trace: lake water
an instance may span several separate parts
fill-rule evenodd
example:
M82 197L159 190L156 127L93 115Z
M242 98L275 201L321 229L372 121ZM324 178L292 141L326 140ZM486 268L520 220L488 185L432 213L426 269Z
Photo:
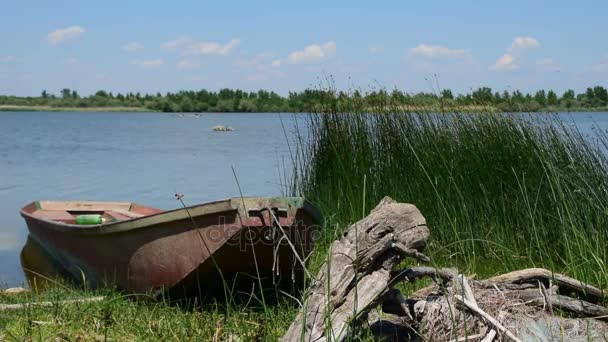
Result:
M25 113L0 112L0 287L24 284L24 276L20 268L19 253L26 240L27 228L18 211L26 203L40 199L131 201L159 208L172 209L181 205L173 199L176 192L185 193L184 199L188 205L239 195L239 188L232 171L234 167L243 195L268 196L281 195L284 172L290 168L290 154L287 141L293 139L295 122L305 115L249 113L219 114L204 114L200 117L181 116L176 114L147 113ZM572 122L584 133L592 136L595 129L608 130L608 113L577 113L573 114L561 114L567 121ZM216 125L232 126L235 130L231 132L215 132L210 129Z

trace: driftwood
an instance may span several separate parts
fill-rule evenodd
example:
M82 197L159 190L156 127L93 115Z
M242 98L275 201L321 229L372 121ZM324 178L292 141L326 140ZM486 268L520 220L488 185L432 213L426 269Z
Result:
M560 274L554 273L545 269L535 268L520 270L504 274L487 279L484 283L509 284L531 283L537 280L547 286L551 282L559 287L559 290L573 292L583 296L589 301L596 302L603 298L606 294L602 292L599 288L584 283L578 280Z
M296 319L283 337L281 341L340 341L348 337L353 328L353 323L368 312L388 290L387 285L391 279L391 270L405 257L410 256L425 260L429 259L421 253L429 236L429 232L424 217L414 205L398 203L386 196L368 216L350 227L342 238L331 245L327 260L319 272Z
M386 197L366 218L351 226L341 239L332 243L327 260L314 280L301 309L282 341L341 341L357 333L356 327L367 323L374 335L387 341L537 341L584 341L608 338L608 325L600 320L608 320L608 308L601 305L606 296L602 290L569 277L538 268L516 271L476 282L452 269L420 266L399 270L393 269L404 257L413 257L421 261L429 260L422 252L429 234L424 218L414 205L397 203ZM417 291L408 298L392 287L400 282L412 282L425 277L433 278L435 285ZM564 318L554 315L554 307L580 318ZM384 313L378 313L378 305Z
M31 291L32 290L21 287L13 287L15 288L10 288L2 290L0 290L0 295L19 295L24 294L31 293Z

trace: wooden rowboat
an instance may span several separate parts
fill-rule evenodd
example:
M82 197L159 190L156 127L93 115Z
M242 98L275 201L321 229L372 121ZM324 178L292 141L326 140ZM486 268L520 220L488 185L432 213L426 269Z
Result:
M169 211L165 211L128 202L35 201L22 208L21 213L27 224L31 238L59 263L75 280L84 280L91 287L114 286L129 292L156 293L189 287L229 279L238 274L246 274L258 278L291 279L294 274L302 274L305 257L311 252L314 232L321 222L319 211L307 201L298 197L260 198L253 197L222 200ZM88 226L76 224L78 215L100 215L105 222Z

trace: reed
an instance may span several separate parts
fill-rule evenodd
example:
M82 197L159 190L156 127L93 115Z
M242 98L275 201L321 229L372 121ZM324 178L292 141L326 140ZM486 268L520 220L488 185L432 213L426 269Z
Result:
M606 137L598 132L594 143L554 115L482 113L433 113L429 112L405 113L396 106L384 104L363 111L359 105L330 102L321 112L311 115L305 128L299 130L299 143L295 157L292 191L305 196L320 206L329 223L325 230L326 236L336 236L349 224L359 219L385 195L401 201L415 204L427 218L432 238L428 250L437 265L454 266L467 273L487 276L524 267L545 267L606 288L608 283L608 160L602 150L606 148Z

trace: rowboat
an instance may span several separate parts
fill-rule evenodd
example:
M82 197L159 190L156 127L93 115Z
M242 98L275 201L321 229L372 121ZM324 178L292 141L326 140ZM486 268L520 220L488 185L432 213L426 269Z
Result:
M244 279L271 279L274 284L287 280L298 282L304 271L304 263L312 248L314 234L321 222L320 212L311 203L299 197L264 198L260 197L239 197L166 211L129 202L51 201L35 201L23 207L20 212L27 224L31 239L58 263L65 273L93 288L112 286L128 292L160 294L195 287L217 286L220 281L225 285L239 275ZM81 217L100 217L97 224L82 224Z

